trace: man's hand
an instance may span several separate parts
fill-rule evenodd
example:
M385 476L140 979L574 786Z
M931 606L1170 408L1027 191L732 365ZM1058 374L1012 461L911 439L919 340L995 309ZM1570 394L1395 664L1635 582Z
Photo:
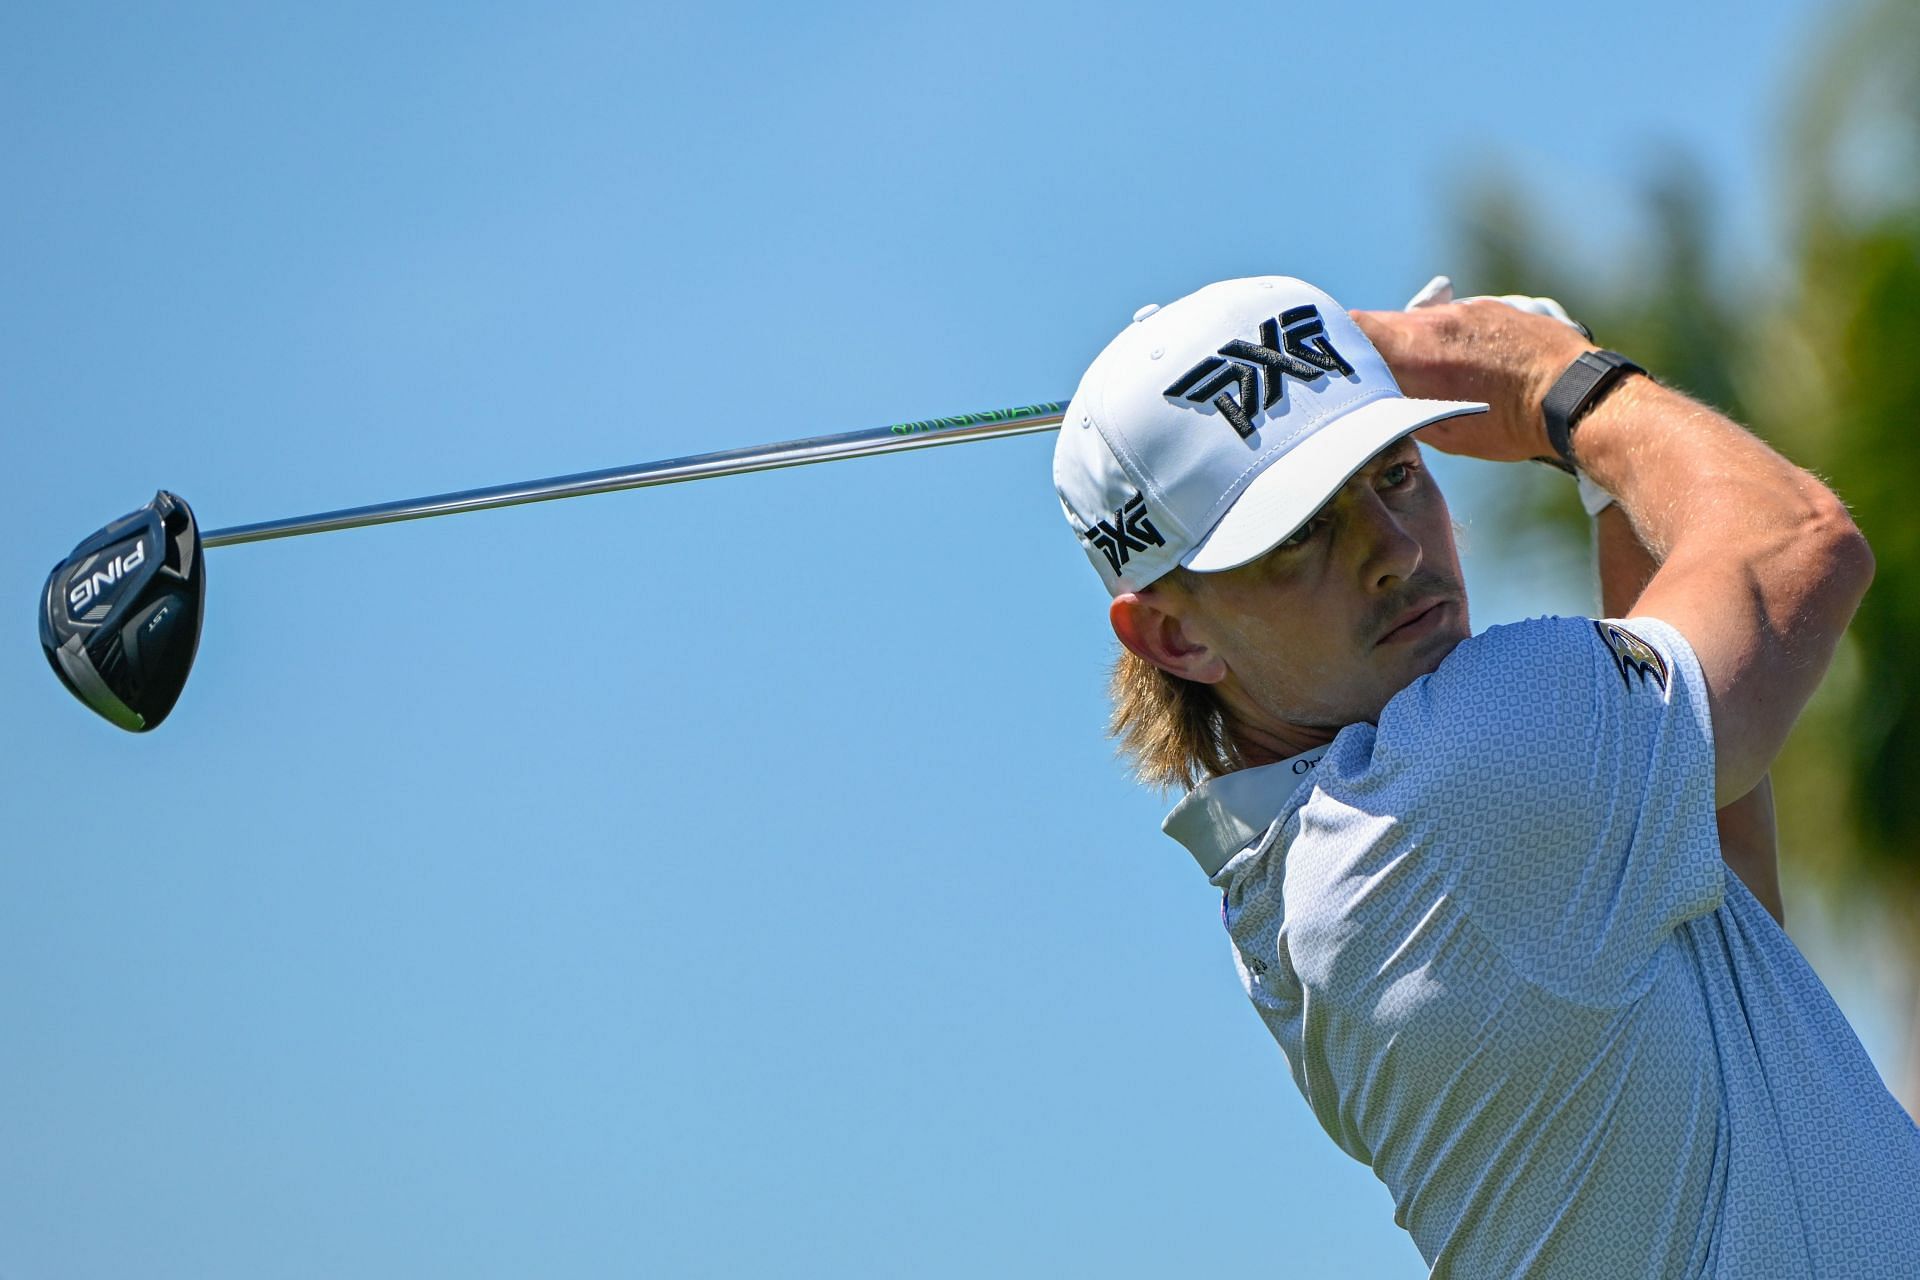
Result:
M1443 451L1495 461L1519 461L1557 456L1546 436L1542 406L1551 385L1582 352L1599 349L1569 325L1542 315L1528 314L1490 298L1400 311L1354 311L1353 317L1384 358L1406 395L1422 398L1485 401L1490 412L1447 419L1418 433L1421 441Z

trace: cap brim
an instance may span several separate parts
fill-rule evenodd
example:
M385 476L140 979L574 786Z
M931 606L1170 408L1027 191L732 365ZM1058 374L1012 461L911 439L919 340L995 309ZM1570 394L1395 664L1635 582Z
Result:
M1420 428L1450 417L1487 411L1487 404L1384 396L1347 412L1280 457L1249 484L1236 501L1180 562L1199 573L1232 569L1257 558L1298 529L1377 453Z

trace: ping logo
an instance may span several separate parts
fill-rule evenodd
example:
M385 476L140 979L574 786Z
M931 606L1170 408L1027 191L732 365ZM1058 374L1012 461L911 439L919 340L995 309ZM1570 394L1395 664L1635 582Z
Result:
M1199 406L1210 404L1232 425L1243 439L1252 436L1254 412L1270 410L1283 399L1287 376L1309 383L1330 373L1350 377L1355 369L1333 348L1316 305L1295 307L1260 325L1258 343L1237 339L1222 346L1216 354L1195 365L1162 392L1169 398Z
M1081 531L1081 537L1104 554L1116 575L1120 574L1134 551L1144 551L1150 546L1165 546L1165 540L1149 519L1144 497L1137 493L1115 511L1112 520L1099 520L1092 528Z
M108 590L116 585L128 574L145 562L146 543L142 541L135 544L132 550L116 556L103 568L97 569L69 585L68 596L71 612L83 613Z
M1594 626L1602 641L1608 648L1625 686L1631 691L1633 685L1632 676L1651 681L1665 694L1669 685L1669 669L1663 656L1634 633L1616 624L1595 621Z

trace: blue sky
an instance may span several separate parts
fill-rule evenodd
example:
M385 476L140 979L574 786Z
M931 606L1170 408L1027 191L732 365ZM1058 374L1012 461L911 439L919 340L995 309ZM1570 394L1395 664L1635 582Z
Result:
M12 6L0 23L0 453L14 506L0 577L18 626L0 669L0 1276L17 1277L696 1275L1422 1274L1382 1188L1320 1135L1235 981L1209 886L1156 825L1168 802L1125 781L1103 739L1104 598L1050 497L1046 436L213 552L197 672L172 720L149 737L123 735L78 708L36 654L27 603L72 542L166 486L192 501L205 527L1068 395L1085 363L1137 307L1233 274L1299 273L1353 305L1395 305L1448 261L1461 199L1490 164L1519 173L1582 270L1605 273L1660 149L1685 147L1723 197L1736 255L1764 253L1785 95L1823 18L1813 4L1622 4L1596 15L1556 6L1272 5L1229 11L1135 4L912 6ZM1583 604L1578 584L1474 535L1475 498L1499 473L1452 469L1479 624Z

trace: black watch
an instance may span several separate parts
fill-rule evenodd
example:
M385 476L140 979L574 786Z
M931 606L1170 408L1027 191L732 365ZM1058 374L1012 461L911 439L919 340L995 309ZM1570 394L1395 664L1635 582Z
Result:
M1607 389L1628 374L1646 372L1642 367L1616 352L1607 349L1585 352L1576 359L1551 387L1543 403L1543 415L1548 438L1555 451L1570 469L1575 466L1571 448L1571 437L1574 426Z

